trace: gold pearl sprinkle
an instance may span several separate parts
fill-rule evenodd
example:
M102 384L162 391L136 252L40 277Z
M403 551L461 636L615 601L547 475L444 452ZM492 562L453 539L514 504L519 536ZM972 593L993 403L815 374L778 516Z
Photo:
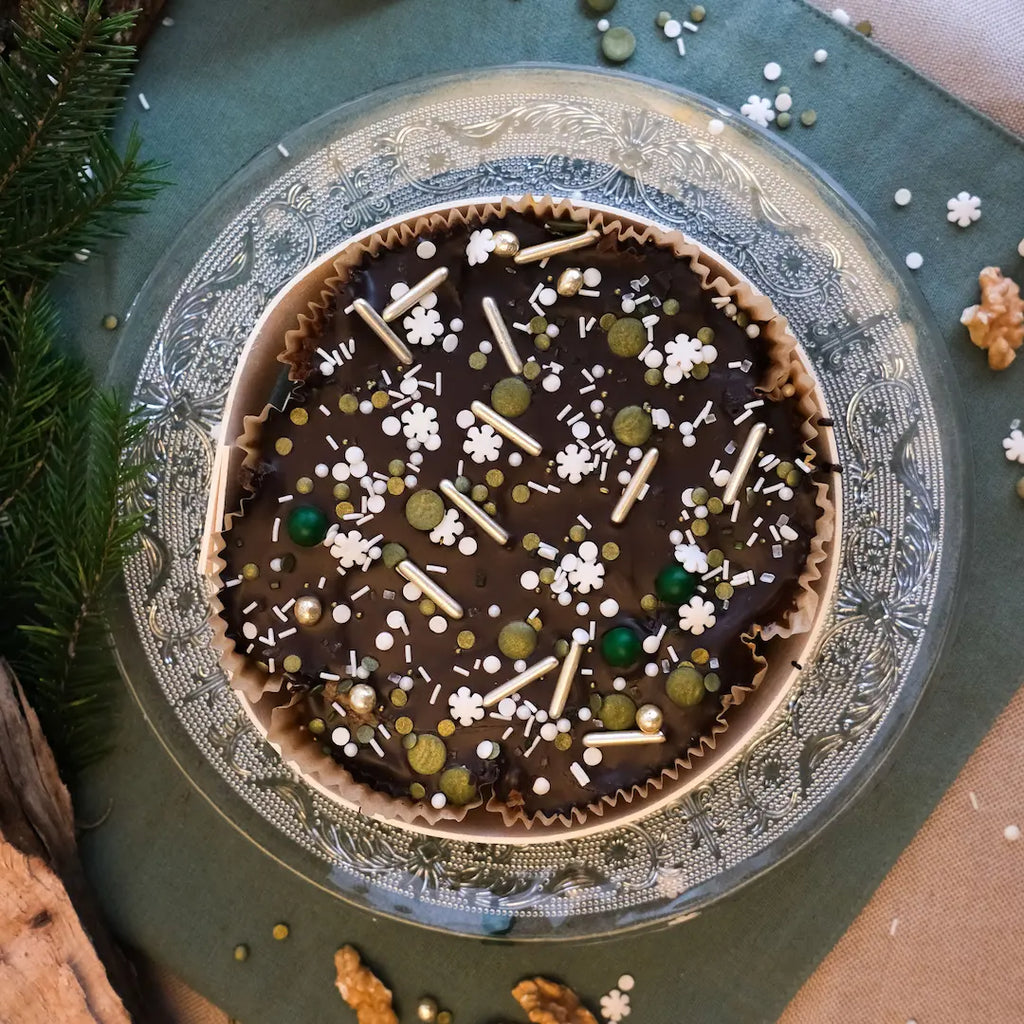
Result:
M401 716L394 723L396 732L400 735L407 735L411 733L414 727L412 719L406 716Z
M322 604L318 597L311 595L304 595L297 600L294 609L295 618L300 624L308 626L316 625L322 617Z
M351 514L355 511L354 506L350 501L341 501L336 504L335 509L336 516L340 519L347 515Z
M455 731L455 723L448 719L442 719L437 726L437 732L439 736L444 737L451 736Z
M572 743L572 739L569 733L559 733L556 737L554 743L556 749L563 752L571 748Z
M275 440L275 449L276 453L282 456L286 456L292 451L293 443L290 438L282 437Z
M389 494L394 495L401 495L404 491L406 487L405 482L401 477L390 477L387 482L387 489Z
M554 569L549 566L546 566L539 571L539 578L542 583L549 586L554 581L556 574Z
M527 551L533 551L537 550L540 544L540 538L538 534L530 532L524 535L521 542L523 548Z
M570 540L577 543L584 541L586 538L586 529L581 525L578 524L571 527L569 533Z
M710 658L709 652L703 648L698 648L691 652L691 659L694 664L704 664L708 662Z
M530 488L523 484L519 484L514 487L512 491L512 497L515 502L521 504L527 503L530 499Z
M459 648L463 650L468 650L472 648L477 640L472 630L463 630L459 632L456 642Z
M242 566L242 574L244 579L249 580L256 580L260 575L260 568L256 563L250 562Z
M274 925L272 932L273 938L276 940L281 941L289 937L290 931L289 926L284 923L279 923Z
M645 611L649 612L653 611L657 608L658 604L656 596L652 594L644 594L640 601L641 608Z
M390 396L384 390L376 390L371 396L371 403L375 409L382 409L388 406L390 402Z
M303 494L311 493L314 487L314 483L312 479L308 477L300 477L297 481L295 486L298 493Z
M495 468L490 470L486 474L485 479L488 486L494 488L500 487L504 481L504 473L499 469Z
M602 547L602 556L605 561L613 561L619 557L620 553L620 549L618 544L614 542L606 542Z
M292 409L289 415L291 422L297 425L305 425L308 421L308 411L304 408L298 407Z
M432 616L436 611L436 606L434 602L427 598L423 598L418 605L418 609L423 616Z
M389 699L392 705L396 707L403 707L407 704L408 696L406 692L400 688L394 688L389 695Z
M576 267L569 267L562 271L557 281L556 290L559 295L566 296L572 296L578 293L582 287L583 283L583 274L580 268Z
M347 414L353 414L358 411L359 402L357 396L351 393L347 393L340 396L338 400L338 407L341 412Z
M289 655L283 659L283 667L285 672L292 673L298 672L302 666L302 659L297 655Z
M339 483L335 484L332 493L336 500L345 500L349 498L351 492L349 484L340 481Z

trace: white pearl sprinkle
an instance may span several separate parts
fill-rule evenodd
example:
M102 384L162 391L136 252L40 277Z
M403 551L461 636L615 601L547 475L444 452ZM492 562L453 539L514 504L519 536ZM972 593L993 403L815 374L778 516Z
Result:
M460 539L458 543L458 549L461 554L468 556L475 554L478 548L478 544L475 538L466 536Z
M390 296L393 300L401 297L409 291L409 286L403 282L396 282L390 289Z
M585 601L580 601L575 607L575 613L581 617L584 617L589 614L590 608L589 604Z
M731 473L727 470L718 470L712 478L714 483L717 487L725 487L728 483L731 477Z
M1003 833L1005 840L1012 842L1018 841L1021 837L1021 830L1016 824L1012 824L1005 827Z
M541 726L540 733L542 739L548 742L552 742L558 735L558 729L556 723L548 722Z
M364 415L370 415L375 411L371 401L364 399L358 404L359 412Z
M484 740L478 744L476 750L477 756L483 759L488 759L492 752L492 745L493 741L489 740Z
M550 791L551 785L549 780L543 776L539 776L534 780L532 788L534 793L538 795L545 795Z
M499 714L510 718L516 713L517 707L516 701L511 697L505 697L499 702L497 710Z
M524 704L520 704L515 713L517 718L524 721L532 717L532 713L529 707Z
M790 110L793 102L791 94L785 93L780 93L775 99L775 109L781 112L786 112Z
M594 289L601 283L602 275L600 271L596 268L591 267L584 270L583 275L583 284L589 289Z
M444 633L448 627L448 621L443 615L434 615L429 619L428 624L431 631L437 634Z
M350 732L345 726L339 726L332 731L331 738L332 742L337 745L343 747L350 741Z
M776 62L769 62L764 66L763 71L764 78L768 81L776 81L781 75L781 66Z
M404 613L398 609L394 609L388 613L386 620L388 627L392 629L402 629L406 623L406 619Z
M624 470L618 474L617 479L618 483L623 486L627 485L631 479L631 475L628 471Z
M517 468L522 465L523 457L521 453L517 452L511 452L508 457L508 463L510 467Z
M431 240L424 240L419 243L416 249L417 256L422 259L431 259L436 253L436 246Z
M894 202L901 207L906 206L911 202L912 194L910 190L904 187L897 189L894 195Z
M346 756L353 757L357 755L359 751L358 745L353 742L349 742L344 746L343 751Z
M419 600L422 595L421 590L414 584L408 581L403 587L402 595L406 600L414 602Z
M610 27L610 23L608 19L604 18L598 20L596 24L597 30L602 33L607 31Z
M411 676L405 675L399 680L399 688L407 693L412 690L414 686L414 681Z
M456 335L452 334L446 334L442 341L442 347L443 351L450 354L456 350L458 346L458 339Z
M615 599L607 598L600 603L599 610L601 615L607 618L611 618L617 614L619 610L619 604Z
M524 659L517 659L513 664L513 669L516 673L520 673L526 670L527 664Z
M344 604L337 604L332 611L332 617L336 623L342 624L350 620L352 612L349 606Z
M630 974L624 974L618 979L617 986L620 991L627 992L631 991L634 987L635 983L635 979Z
M682 25L677 19L669 19L662 28L665 36L670 39L675 39L682 33Z
M585 561L594 561L597 557L599 550L596 544L592 541L584 541L579 548L579 557Z
M544 306L552 306L557 300L557 290L547 287L542 289L538 296L538 302Z
M920 269L924 262L922 254L916 251L912 251L906 255L905 260L907 267L912 270L916 270Z
M1017 247L1017 251L1020 256L1024 258L1024 238L1022 238Z
M558 594L557 601L560 606L566 606L570 604L572 600L571 594L566 591Z
M585 440L591 434L591 425L584 420L580 420L573 424L571 430L573 437L579 440Z
M576 627L572 633L572 639L577 643L584 645L589 643L590 638L588 630L581 627Z
M600 399L593 399L590 404L590 411L595 414L600 414L604 409L604 402Z
M603 377L605 373L605 368L599 364L595 364L591 369L591 375L596 379Z
M722 134L725 128L725 123L720 119L714 118L709 120L708 125L708 129L709 133L716 136Z
M822 47L814 51L813 58L816 63L821 64L827 60L828 56L828 51Z
M501 659L494 655L488 655L483 661L482 666L485 672L489 674L494 674L501 669Z
M660 666L656 663L652 662L647 664L646 664L644 669L645 675L652 678L656 676L660 673Z
M431 806L436 809L441 809L445 807L447 803L447 799L444 793L439 792L432 795L430 799Z
M579 709L577 713L577 718L582 722L590 721L593 716L589 707L584 706Z
M586 747L583 752L583 759L585 764L591 767L599 765L603 759L603 753L601 749L597 747Z
M625 689L626 685L626 681L624 677L619 676L614 678L612 683L613 687L616 691L621 691Z
M381 426L382 432L387 436L395 436L401 432L401 423L398 417L392 416L388 416L382 421Z
M538 573L532 570L527 570L520 575L520 584L523 589L530 590L534 590L539 584L539 577Z
M488 609L488 613L489 617L493 618L497 618L501 614L501 610L500 606L496 604L492 604Z

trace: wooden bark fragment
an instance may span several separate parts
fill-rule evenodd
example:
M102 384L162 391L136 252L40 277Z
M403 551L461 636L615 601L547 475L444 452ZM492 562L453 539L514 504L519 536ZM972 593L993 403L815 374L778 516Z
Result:
M77 856L72 805L37 719L6 662L0 658L0 1020L7 1024L39 1024L43 1022L101 1022L107 1024L147 1020L133 970L108 933Z

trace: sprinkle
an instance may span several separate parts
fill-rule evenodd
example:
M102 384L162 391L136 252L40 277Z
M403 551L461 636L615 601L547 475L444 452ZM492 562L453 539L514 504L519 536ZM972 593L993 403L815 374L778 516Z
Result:
M325 438L332 448L332 449L336 451L339 449L339 445L335 440L330 434L326 434Z
M889 932L890 937L894 937L896 933L899 923L900 919L898 917L894 917L891 922Z
M764 66L763 71L764 78L768 81L776 81L781 75L781 66L776 62L769 62Z
M547 257L589 246L597 241L600 237L600 232L594 229L586 231L529 247L519 250L514 257L514 263L521 264L538 261Z
M371 739L369 744L374 751L380 758L384 758L384 752L376 739L376 738Z
M976 811L979 809L979 802L976 795L973 791L969 791L968 795L973 809Z
M814 51L813 58L816 63L821 64L827 60L828 55L828 51L822 47Z
M150 110L150 105L147 99L144 94L140 92L138 95L138 99L141 106L146 111Z
M911 190L901 186L894 194L894 202L901 207L905 207L911 202L912 196Z
M440 683L435 685L428 703L432 704L431 705L435 704L438 697L442 688Z
M576 780L580 786L585 786L589 784L591 780L589 775L579 763L574 761L570 765L570 770Z
M472 674L463 667L455 665L457 666L453 666L453 670L457 673L464 676L469 676Z
M428 572L432 572L436 574L446 574L448 570L447 567L434 564L427 564L426 569Z
M357 591L351 595L350 600L354 602L359 599L371 590L369 585L365 585Z
M1010 842L1017 842L1021 837L1021 828L1015 824L1011 824L1004 827L1003 835L1006 840Z
M280 517L275 517L272 529L272 542L277 544L278 540L281 521Z
M910 251L905 258L905 262L908 268L912 270L916 270L920 269L924 262L923 257L918 251Z
M285 158L289 158L290 154L289 150L284 146L284 144L279 142L277 145L277 149L281 156Z

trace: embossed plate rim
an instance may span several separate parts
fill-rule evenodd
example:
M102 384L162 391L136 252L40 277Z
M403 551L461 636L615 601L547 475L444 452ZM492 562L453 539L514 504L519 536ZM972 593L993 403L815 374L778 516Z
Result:
M790 148L773 139L775 153L770 145L765 149L765 136L722 107L673 87L641 80L633 76L601 74L588 69L554 68L546 66L533 65L511 69L490 69L467 75L444 75L398 86L356 101L323 116L285 139L298 152L304 134L347 117L354 123L363 123L389 103L395 103L404 96L421 95L429 89L436 95L453 86L477 81L506 80L513 74L518 75L517 82L530 78L546 77L549 83L557 80L562 86L559 99L572 92L570 85L582 90L581 81L596 90L604 82L617 83L644 107L659 110L666 105L675 104L679 111L699 112L703 117L719 116L728 124L727 137L734 137L756 151L773 155L776 162L788 163L797 175L807 179L807 186L830 200L833 206L842 210L847 231L851 228L851 215L857 227L858 238L869 250L868 255L879 265L887 264L889 274L903 287L896 297L900 302L907 303L917 328L939 337L930 316L908 286L908 278L868 221L826 176L815 173L806 159L796 156ZM747 855L733 867L718 871L705 880L682 889L682 895L652 910L650 903L632 911L599 910L571 917L561 924L531 915L504 914L522 930L529 924L536 929L528 937L537 938L557 937L578 938L581 931L591 934L602 928L605 932L652 923L668 923L734 888L752 871L760 871L765 865L762 861L778 862L813 835L845 805L876 771L881 760L879 749L889 750L921 694L920 684L909 697L905 689L896 695L897 704L884 717L883 726L869 739L873 760L870 771L863 771L854 779L844 777L832 788L830 800L819 801L802 815L796 824L801 827L767 843L761 855ZM442 922L429 920L433 911L426 901L419 901L412 897L412 906L405 911L418 916L417 923L470 934L493 933L481 925L479 911L469 914L442 907ZM963 489L955 487L955 476L962 476L962 470L949 475L949 452L959 447L959 437L955 431L944 447L946 455L946 514L961 512ZM921 372L935 392L940 402L945 402L944 414L951 413L959 423L961 415L951 398L948 389L931 368L922 367ZM397 914L394 906L385 907L372 895L358 895L327 890L380 913ZM245 801L227 795L234 792L224 779L199 759L203 774L216 776L216 782L209 788L222 790L229 801L253 810ZM155 278L171 263L180 246L176 245L155 270L133 308L130 320L134 320L142 296L146 296ZM242 175L243 179L260 170L259 164L279 159L273 149L252 160ZM193 222L193 227L208 213L217 209L217 204L238 181L237 177L216 195ZM130 330L126 332L119 354L119 364L123 371L131 365L131 353L127 350ZM281 849L280 838L287 847L292 841L274 833L266 837ZM949 579L951 566L944 553L942 568L944 577ZM187 749L178 749L184 755L195 752L190 740L186 740ZM312 872L289 863L290 868L308 876ZM933 665L937 653L933 646L927 661ZM207 799L211 799L201 784L190 778ZM925 656L918 648L914 660L916 665ZM952 516L959 526L962 521L961 514ZM136 693L145 712L145 698ZM552 88L537 89L548 96ZM646 94L645 103L635 94ZM941 348L932 354L942 357ZM355 131L350 123L345 130ZM184 236L178 243L184 248ZM957 567L954 557L953 576ZM321 873L324 865L318 861ZM780 160L780 151L786 159ZM592 103L599 103L591 96ZM877 741L883 735L884 742Z

